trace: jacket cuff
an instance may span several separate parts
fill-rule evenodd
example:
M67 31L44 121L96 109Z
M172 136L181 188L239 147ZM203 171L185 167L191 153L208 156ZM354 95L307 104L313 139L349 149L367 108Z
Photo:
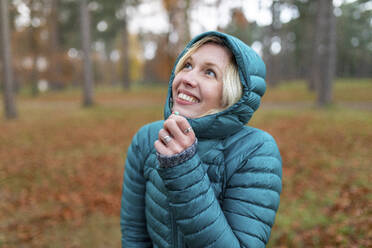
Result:
M163 155L157 152L157 158L161 167L163 168L167 168L175 166L184 162L188 160L194 156L196 152L197 144L197 139L195 139L195 142L190 146L183 151L179 153L172 155Z

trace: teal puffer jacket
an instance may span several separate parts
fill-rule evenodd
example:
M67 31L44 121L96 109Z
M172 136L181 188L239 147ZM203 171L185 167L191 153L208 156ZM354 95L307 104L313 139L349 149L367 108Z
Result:
M141 128L135 136L128 150L125 168L122 198L121 217L122 248L139 247L203 247L225 248L246 247L266 247L279 203L281 188L281 158L276 144L273 138L265 132L245 125L259 105L261 98L265 91L265 64L253 50L236 38L219 32L207 32L198 36L191 41L180 56L196 41L207 35L215 35L221 37L234 54L243 88L243 96L236 104L221 112L195 119L188 119L198 139L197 153L185 162L170 168L160 168L153 143L158 139L158 131L163 127L163 121L154 122ZM174 71L170 79L167 101L165 107L165 120L171 113L171 86L174 76Z

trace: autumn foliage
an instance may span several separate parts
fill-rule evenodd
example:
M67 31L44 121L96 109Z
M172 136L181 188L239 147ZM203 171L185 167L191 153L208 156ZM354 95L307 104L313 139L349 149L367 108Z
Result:
M91 109L81 109L79 92L72 91L57 93L48 93L37 98L22 97L20 102L21 118L15 121L0 120L0 248L27 247L120 247L119 215L122 178L126 150L134 133L145 123L162 118L162 110L166 89L162 87L124 93L108 90L97 90L97 106ZM371 103L367 101L354 105L358 99L341 100L338 105L326 110L319 110L291 98L291 91L295 96L296 92L286 88L288 102L274 101L282 89L278 88L263 99L264 103L251 121L251 125L270 132L277 140L283 159L283 190L280 207L273 230L269 247L371 247L372 243L371 166L372 122ZM336 85L336 93L341 94L337 99L344 99L341 88ZM371 82L367 82L368 92L372 92ZM364 89L352 93L364 94Z

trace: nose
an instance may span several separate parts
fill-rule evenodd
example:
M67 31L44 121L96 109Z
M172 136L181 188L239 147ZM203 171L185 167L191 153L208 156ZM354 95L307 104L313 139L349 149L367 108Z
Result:
M192 88L196 87L197 83L197 79L195 75L194 74L193 70L187 72L183 75L182 79L182 83L187 87L191 87Z
M182 83L185 85L186 89L188 87L195 88L196 87L196 83L193 81L188 80L184 79L183 81L182 79Z

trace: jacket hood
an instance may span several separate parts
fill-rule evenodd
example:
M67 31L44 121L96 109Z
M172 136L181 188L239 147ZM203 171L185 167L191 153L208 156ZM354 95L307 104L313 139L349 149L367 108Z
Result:
M201 34L192 39L178 57L170 77L167 99L164 110L164 118L166 119L172 114L172 85L175 75L175 68L179 60L194 43L207 36L215 36L220 37L231 51L235 58L238 68L239 75L243 90L241 99L236 103L230 107L220 112L193 119L187 118L198 138L224 138L240 130L244 125L248 123L254 113L259 107L261 98L266 90L266 85L265 81L266 69L264 63L257 53L243 42L237 38L217 31L209 31Z

